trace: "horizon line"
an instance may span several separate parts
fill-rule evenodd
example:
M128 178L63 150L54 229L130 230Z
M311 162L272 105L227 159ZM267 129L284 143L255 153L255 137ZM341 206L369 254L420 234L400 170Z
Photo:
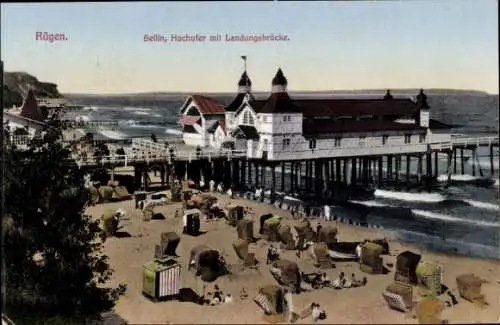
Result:
M418 91L422 88L426 92L443 92L447 91L452 92L472 92L481 93L489 95L499 95L499 93L492 93L485 90L454 88L429 88L415 87L413 88L371 88L341 89L319 90L302 90L288 89L287 93L326 93L333 92L337 93L348 92L385 92L388 90L392 92ZM239 91L206 91L184 90L168 90L156 91L151 91L125 92L115 93L80 92L60 92L64 95L112 95L116 96L125 95L140 95L163 94L209 94L232 95L237 94ZM252 90L251 93L271 93L271 90Z

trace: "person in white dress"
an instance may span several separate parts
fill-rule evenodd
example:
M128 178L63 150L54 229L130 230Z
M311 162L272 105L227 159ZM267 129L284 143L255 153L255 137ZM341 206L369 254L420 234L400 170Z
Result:
M209 188L210 192L214 192L215 190L215 182L214 180L210 180L209 183Z

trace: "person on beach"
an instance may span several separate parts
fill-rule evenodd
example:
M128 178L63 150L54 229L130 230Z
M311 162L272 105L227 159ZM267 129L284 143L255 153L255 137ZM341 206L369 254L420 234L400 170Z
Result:
M344 276L344 272L341 272L338 277L334 280L333 287L335 289L339 289L343 288L344 282L345 281Z
M348 277L344 279L344 284L341 286L344 288L351 288L353 286L352 277L353 276L349 277Z
M331 284L331 282L326 273L327 272L323 272L320 279L323 286L330 286Z
M266 264L270 264L276 260L278 259L279 254L276 248L272 245L271 244L269 248L268 248Z

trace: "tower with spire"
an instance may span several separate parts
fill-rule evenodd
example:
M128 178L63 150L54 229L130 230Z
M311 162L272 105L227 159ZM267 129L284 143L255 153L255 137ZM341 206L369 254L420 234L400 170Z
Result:
M286 93L287 91L287 87L288 83L286 77L285 77L281 68L278 68L278 70L276 74L272 80L272 93Z
M422 88L416 98L417 114L417 120L418 124L422 127L429 128L430 124L430 106L429 106L427 101L427 97L424 93L424 92Z
M240 79L238 83L238 92L239 94L242 93L244 94L251 93L251 88L252 84L250 79L248 75L246 69L242 74Z

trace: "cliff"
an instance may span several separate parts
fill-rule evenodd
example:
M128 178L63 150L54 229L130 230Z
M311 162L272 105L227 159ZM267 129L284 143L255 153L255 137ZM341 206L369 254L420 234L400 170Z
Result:
M21 106L24 98L27 94L29 89L32 89L36 98L58 98L63 97L57 89L57 85L52 83L39 81L36 77L24 72L4 72L4 79L3 93L4 103L4 108L10 108L13 106Z

